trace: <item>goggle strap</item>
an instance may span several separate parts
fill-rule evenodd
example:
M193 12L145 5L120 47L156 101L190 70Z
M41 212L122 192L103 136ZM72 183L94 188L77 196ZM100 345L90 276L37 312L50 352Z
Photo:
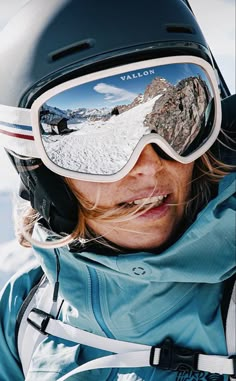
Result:
M28 109L19 108L10 106L0 105L0 123L1 145L6 148L22 156L35 157L39 158L40 156L36 148L33 133L31 122L31 111Z

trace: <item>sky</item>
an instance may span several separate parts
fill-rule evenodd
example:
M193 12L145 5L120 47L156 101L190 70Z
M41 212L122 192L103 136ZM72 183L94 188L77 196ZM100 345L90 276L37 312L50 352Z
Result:
M231 93L235 93L235 10L235 0L189 0L195 14L202 29L207 41L210 46L214 56L230 89ZM7 157L3 149L0 146L0 156L1 164L0 173L0 191L12 189L16 186L17 178L15 171L11 166ZM6 24L7 20L12 13L30 0L0 0L0 29Z
M228 86L232 94L235 93L236 82L235 75L235 38L236 30L235 32L236 16L236 4L235 0L189 0L196 17L207 41L220 68Z
M146 89L156 77L160 77L168 83L175 85L184 78L187 78L191 76L199 76L208 83L207 78L203 70L194 64L177 63L179 64L156 66L149 66L126 72L103 78L79 85L59 93L46 101L46 104L52 107L56 107L62 110L72 110L80 108L111 108L118 105L129 104L140 94L144 94ZM173 71L173 65L175 69Z

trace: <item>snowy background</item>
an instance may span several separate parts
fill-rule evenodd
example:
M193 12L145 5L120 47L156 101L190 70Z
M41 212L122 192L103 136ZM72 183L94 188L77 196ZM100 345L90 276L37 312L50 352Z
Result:
M209 44L231 92L235 94L235 0L190 0L190 3L196 15ZM3 149L0 146L0 160L1 164L0 169L0 237L0 288L10 276L26 262L30 256L30 251L19 248L14 240L12 209L14 194L17 190L18 179L14 170L11 166ZM0 0L0 29L5 25L10 15L30 0Z

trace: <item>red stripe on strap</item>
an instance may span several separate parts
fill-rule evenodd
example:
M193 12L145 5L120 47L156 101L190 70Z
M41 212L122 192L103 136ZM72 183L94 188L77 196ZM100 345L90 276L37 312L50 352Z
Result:
M18 134L10 132L3 130L0 129L0 133L5 134L9 136L10 136L23 139L28 140L34 140L34 137L32 136L27 135L23 134Z

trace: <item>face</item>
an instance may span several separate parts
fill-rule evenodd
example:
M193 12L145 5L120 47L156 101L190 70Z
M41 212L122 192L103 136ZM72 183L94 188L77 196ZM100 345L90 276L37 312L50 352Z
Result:
M122 205L137 204L151 201L146 199L152 197L152 201L155 202L154 207L147 211L145 213L130 220L121 222L103 222L89 221L88 224L96 233L103 236L110 241L125 248L147 250L157 248L173 240L180 228L183 221L184 211L186 202L189 198L193 168L194 164L182 164L175 161L165 160L159 157L151 145L147 145L143 150L136 164L130 172L122 179L116 182L110 183L101 183L87 182L73 179L71 182L72 186L89 201L94 204L97 202L97 194L99 194L98 206L104 207L111 210Z

